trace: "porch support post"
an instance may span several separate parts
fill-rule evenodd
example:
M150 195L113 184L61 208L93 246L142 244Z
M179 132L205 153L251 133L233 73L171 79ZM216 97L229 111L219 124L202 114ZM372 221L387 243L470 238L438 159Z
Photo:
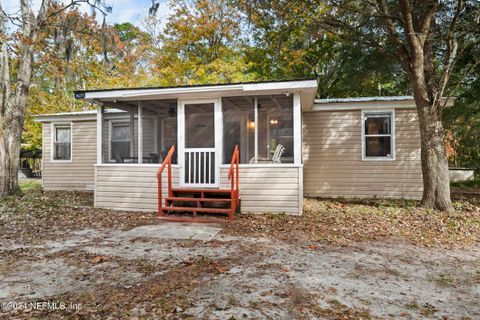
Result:
M300 94L296 93L293 98L293 124L294 146L294 165L301 165L302 161L302 122L301 115L302 117L301 108L301 101Z
M138 103L138 152L138 163L143 163L143 110L142 105L140 100Z
M134 125L135 117L135 113L133 109L131 112L130 110L130 157L134 157L134 150L135 146L134 142L135 134L135 123Z
M102 105L98 105L97 108L97 152L97 164L101 164L103 161L103 124L104 106Z
M258 125L259 127L258 120L258 99L255 95L254 102L254 120L255 124L254 133L254 150L255 164L259 163L258 162Z

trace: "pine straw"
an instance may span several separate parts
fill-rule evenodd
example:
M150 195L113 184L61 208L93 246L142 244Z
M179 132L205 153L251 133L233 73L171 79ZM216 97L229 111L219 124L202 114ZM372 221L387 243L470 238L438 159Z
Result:
M236 220L227 226L228 231L236 235L251 236L266 236L288 241L323 242L341 244L358 241L378 240L390 238L401 239L414 244L430 247L435 246L447 247L460 246L466 246L480 243L480 203L477 197L467 198L463 196L454 202L455 211L450 213L442 212L420 208L417 202L411 201L380 200L376 199L360 200L347 200L343 199L327 200L307 198L304 203L304 216L297 216L268 214L264 215L237 215Z

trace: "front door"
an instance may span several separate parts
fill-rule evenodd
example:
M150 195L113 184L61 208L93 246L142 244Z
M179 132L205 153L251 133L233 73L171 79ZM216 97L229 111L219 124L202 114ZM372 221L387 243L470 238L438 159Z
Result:
M216 100L200 100L196 101L184 100L179 103L178 115L179 125L178 129L179 145L179 165L181 166L180 185L186 187L219 187L219 175L221 160L221 142L222 137L221 130L222 117L220 101Z

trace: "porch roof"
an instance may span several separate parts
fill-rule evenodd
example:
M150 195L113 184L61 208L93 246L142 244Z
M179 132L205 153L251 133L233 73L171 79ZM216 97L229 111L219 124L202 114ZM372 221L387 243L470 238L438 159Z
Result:
M302 107L309 110L313 105L317 88L317 79L299 79L297 80L284 80L268 81L244 82L220 84L211 84L176 86L160 87L126 88L99 89L93 90L79 90L74 92L75 98L93 102L110 102L133 101L180 98L187 99L212 98L235 96L264 95L281 94L292 94L297 93L301 96Z

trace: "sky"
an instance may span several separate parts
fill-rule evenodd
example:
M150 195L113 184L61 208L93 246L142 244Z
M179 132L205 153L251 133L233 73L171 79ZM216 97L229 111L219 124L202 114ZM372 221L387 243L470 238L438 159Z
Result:
M112 6L112 12L107 17L107 22L110 24L126 22L130 22L142 28L141 20L148 15L148 10L151 5L151 0L106 0L108 5ZM0 0L5 11L10 14L13 13L18 12L20 0ZM158 12L158 17L166 17L170 12L168 4L168 1L160 1L161 3ZM33 4L34 10L38 10L42 0L30 0ZM81 9L83 11L91 11L88 5L82 4ZM67 3L71 0L63 0L63 3ZM98 19L102 19L101 14Z

